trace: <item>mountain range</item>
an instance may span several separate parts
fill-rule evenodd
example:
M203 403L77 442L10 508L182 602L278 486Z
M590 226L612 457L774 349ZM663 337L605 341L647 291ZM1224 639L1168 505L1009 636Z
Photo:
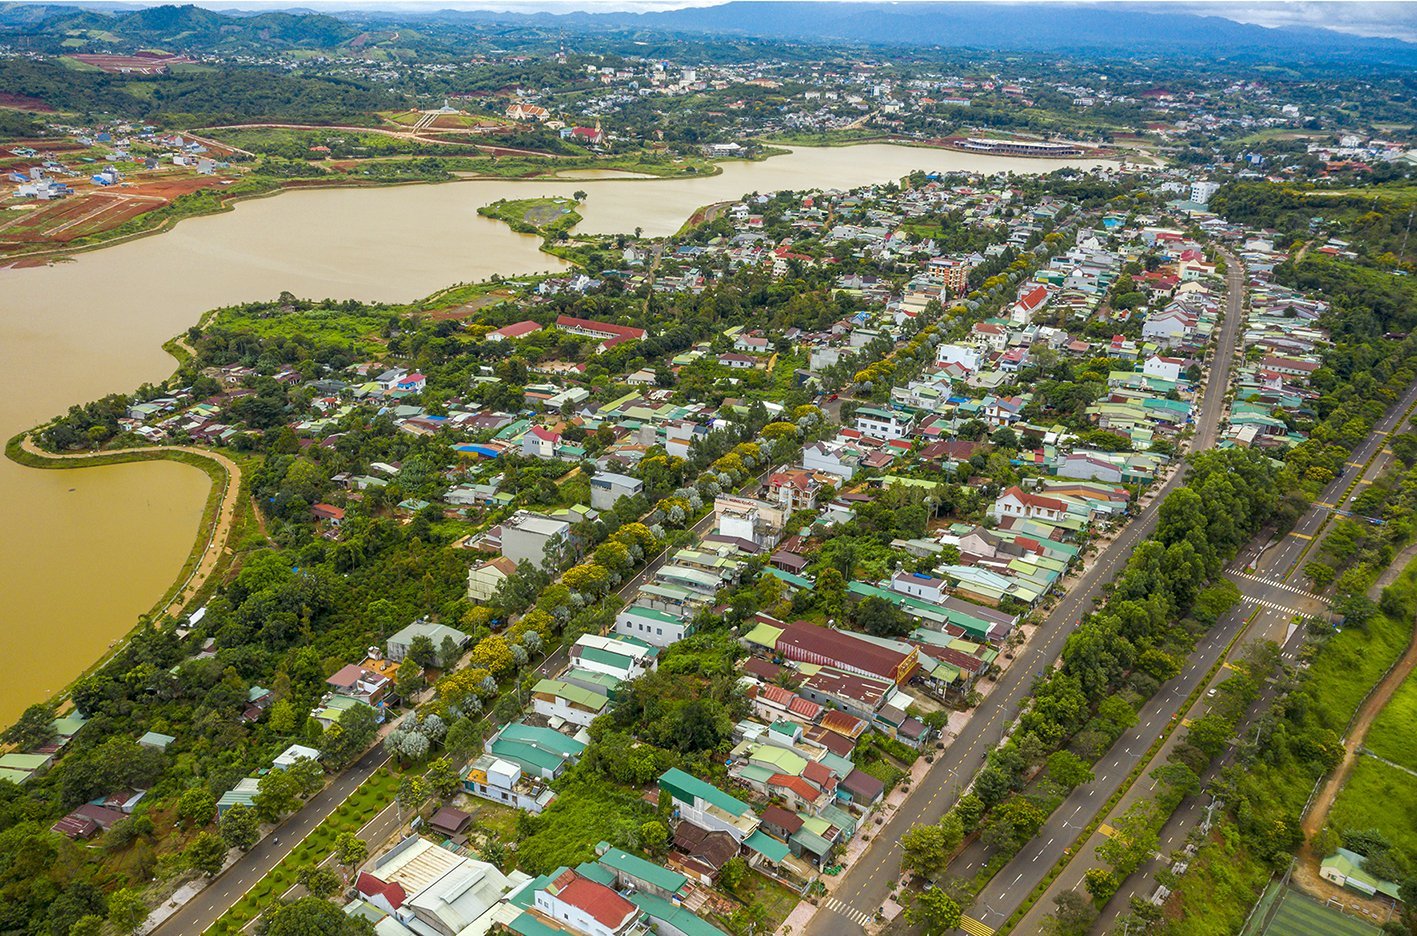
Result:
M1265 60L1292 64L1315 61L1417 67L1417 44L1309 27L1266 28L1215 16L1168 10L1147 11L1117 4L778 2L738 0L720 5L651 12L604 12L538 13L370 8L326 13L306 11L218 12L189 5L106 10L54 4L0 3L0 33L57 36L76 30L99 31L124 41L197 51L220 51L233 48L334 48L359 36L366 26L425 25L436 22L441 29L484 28L492 24L576 33L651 33L752 38L836 45L899 46L1140 58L1175 56Z

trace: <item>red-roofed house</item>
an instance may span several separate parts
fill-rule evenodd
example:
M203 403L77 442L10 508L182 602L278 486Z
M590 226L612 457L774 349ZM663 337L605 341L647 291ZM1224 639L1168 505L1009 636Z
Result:
M388 883L366 872L360 872L355 887L362 897L392 915L401 907L407 898L407 893L399 883Z
M972 327L971 339L974 344L981 346L986 346L995 351L1002 351L1007 344L1008 334L1006 330L997 325L987 322L979 322Z
M535 332L541 330L542 326L535 321L527 320L502 327L485 335L487 340L497 342L522 338Z
M1063 519L1066 514L1066 505L1057 499L1025 492L1017 486L1011 486L995 502L993 510L996 521L1009 517L1055 521Z
M563 315L559 315L554 323L557 328L568 333L603 339L597 350L603 351L626 341L641 340L647 335L644 329L605 323Z
M1011 321L1017 324L1026 325L1030 323L1035 313L1047 303L1049 297L1049 293L1046 287L1040 285L1024 293L1013 306L1010 317Z
M802 621L787 624L775 642L774 650L786 659L834 667L843 671L890 680L899 685L906 684L919 665L917 651L906 654L863 640L851 634Z
M801 777L781 773L777 773L768 778L766 785L770 794L780 796L791 806L802 809L814 814L832 799L828 794Z
M562 926L590 936L617 936L630 930L640 916L638 908L611 888L591 880L570 869L565 869L550 885L534 893L535 909Z
M526 457L548 460L556 458L556 451L561 441L561 435L549 429L538 426L534 426L525 433L522 439L522 454Z
M344 519L345 511L341 508L326 503L318 503L311 508L311 515L317 520L327 521L333 526L339 526Z
M790 512L815 509L817 494L821 487L812 472L804 469L795 469L773 473L770 477L766 488L770 499L776 501Z

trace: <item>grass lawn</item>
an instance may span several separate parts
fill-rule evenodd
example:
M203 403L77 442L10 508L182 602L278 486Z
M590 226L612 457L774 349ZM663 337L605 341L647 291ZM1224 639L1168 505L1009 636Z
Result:
M1412 739L1417 736L1417 674L1409 676L1397 690L1371 726L1364 742L1366 747L1382 757L1417 771L1417 750L1412 743Z
M764 923L758 932L771 933L775 931L800 901L800 896L781 884L755 871L751 871L734 894L748 907L757 902L764 907L767 913Z
M213 321L214 327L224 327L239 331L249 331L263 337L291 337L302 335L317 342L331 344L353 344L359 353L368 355L385 351L381 332L385 324L395 315L395 311L361 308L352 310L341 307L328 307L286 313L276 310L253 312L237 309L222 310Z
M1374 615L1366 631L1350 628L1331 638L1314 660L1308 674L1306 692L1316 704L1327 727L1341 734L1363 698L1405 648L1411 633L1412 623L1393 620L1385 615ZM1408 569L1393 587L1410 586L1417 570Z
M580 221L581 217L576 211L576 202L571 198L542 197L497 201L478 209L479 214L505 223L517 232L551 236L561 231L568 231Z
M479 798L469 797L471 804L468 809L472 816L475 824L490 831L503 842L513 842L516 838L518 811L510 807L499 805Z
M1179 879L1175 889L1182 896L1169 902L1166 914L1168 936L1219 936L1236 932L1249 914L1259 890L1270 877L1270 868L1245 849L1236 828L1230 822L1222 822L1201 849L1189 872ZM1193 908L1205 908L1202 913Z
M1331 825L1340 832L1355 830L1378 829L1396 847L1413 860L1417 860L1417 777L1370 757L1360 757L1347 781L1334 803L1328 818Z

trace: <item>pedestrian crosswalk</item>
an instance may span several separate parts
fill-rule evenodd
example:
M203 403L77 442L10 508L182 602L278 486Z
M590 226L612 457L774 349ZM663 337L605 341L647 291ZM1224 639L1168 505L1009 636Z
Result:
M1255 603L1265 608L1290 615L1302 615L1306 613L1304 612L1262 599L1256 599Z
M829 910L844 916L863 928L871 921L871 917L867 914L843 903L834 897L827 897L823 902L823 906Z
M990 927L983 923L967 915L963 915L958 928L970 936L992 936L995 932L994 928Z
M1238 572L1234 575L1244 579L1276 588L1319 601L1327 601L1322 597L1297 586L1275 579L1263 577L1244 572Z

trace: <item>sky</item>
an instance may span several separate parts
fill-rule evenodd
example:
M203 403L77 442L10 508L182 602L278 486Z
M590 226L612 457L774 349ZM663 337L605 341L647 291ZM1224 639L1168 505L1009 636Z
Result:
M1122 0L1115 5L1126 9L1183 12L1224 17L1235 21L1269 27L1300 26L1326 28L1357 35L1400 39L1417 43L1417 0L1260 0L1251 3L1240 0ZM366 7L392 10L425 7L440 9L478 9L524 12L618 11L645 12L710 5L727 0L184 0L215 9L303 8L310 9L347 9ZM1073 3L1077 0L1042 0L1046 2ZM920 2L924 0L893 0L900 3ZM132 5L150 5L141 1Z

